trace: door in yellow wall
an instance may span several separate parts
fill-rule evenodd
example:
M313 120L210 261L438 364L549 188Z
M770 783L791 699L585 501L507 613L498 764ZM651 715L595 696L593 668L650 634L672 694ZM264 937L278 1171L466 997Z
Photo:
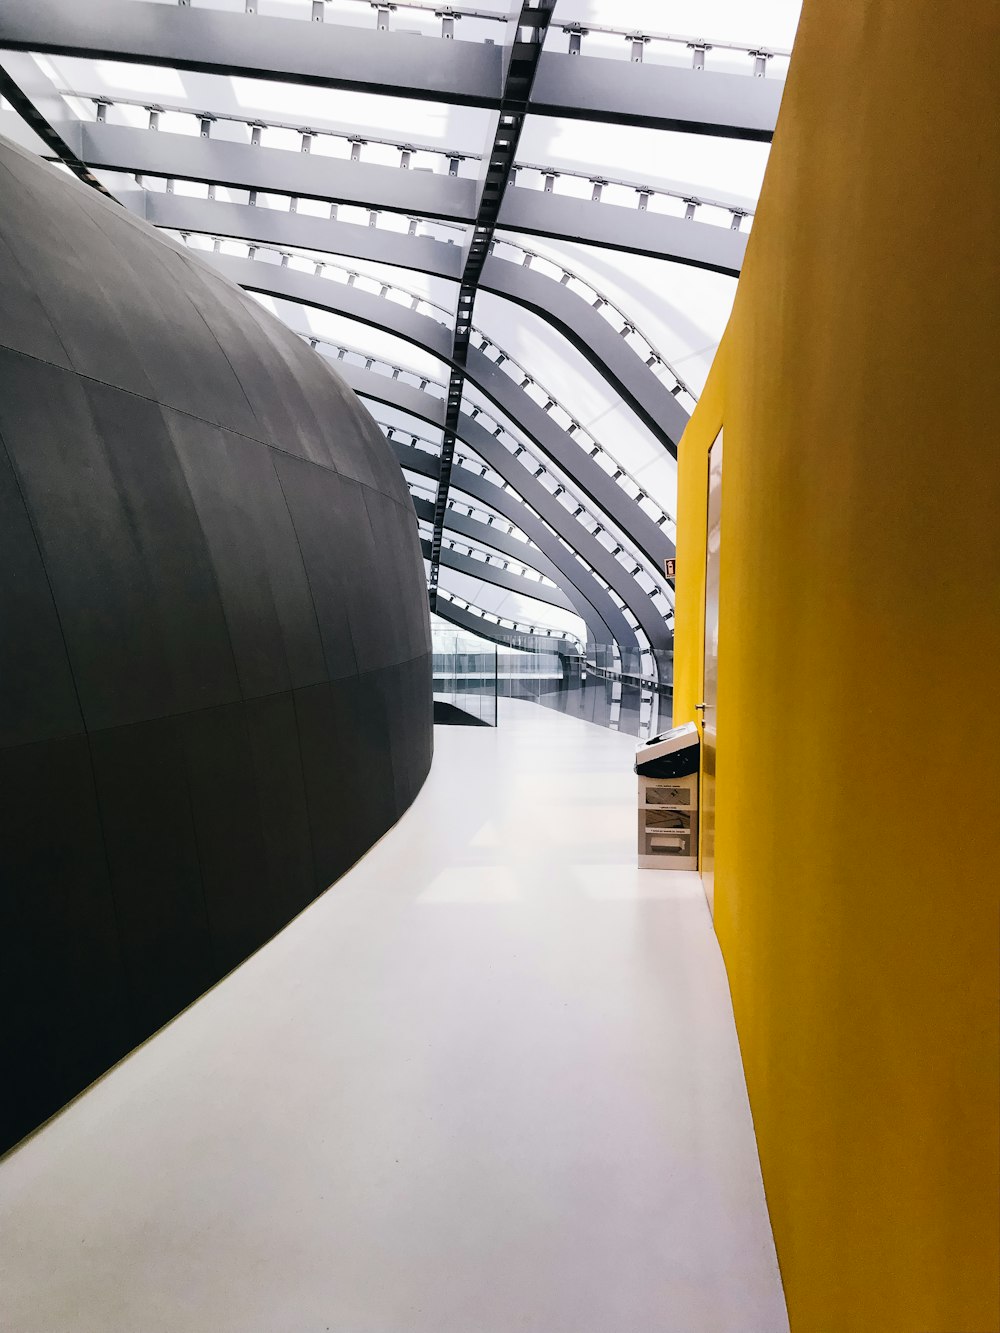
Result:
M701 845L701 870L704 889L709 906L714 916L715 804L719 602L723 435L721 429L709 451L707 514L707 531L702 702L699 706L702 723L702 770L700 804Z

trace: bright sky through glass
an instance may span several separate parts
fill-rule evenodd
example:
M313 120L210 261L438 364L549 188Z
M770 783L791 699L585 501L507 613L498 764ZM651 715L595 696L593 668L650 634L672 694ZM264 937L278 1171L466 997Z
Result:
M289 82L196 72L114 61L38 56L35 63L66 96L66 115L94 120L94 95L138 102L109 108L108 123L146 128L149 102L188 110L188 115L161 112L159 133L200 134L195 112L237 117L215 122L212 138L249 143L248 121L264 121L264 148L301 152L298 125L342 136L317 138L312 147L317 174L324 172L323 158L349 156L346 134L478 155L489 153L497 114L484 110ZM636 185L691 191L701 198L752 210L759 195L769 152L768 144L532 114L525 119L517 161L628 182L626 188L605 187L604 209L636 208ZM557 282L564 268L613 304L612 318L630 322L696 394L700 392L730 312L736 279L672 262L563 241L500 232L495 254L520 264L527 248L558 267L547 275ZM676 507L676 462L585 357L541 318L486 292L479 292L473 323L523 367L671 514ZM621 79L628 79L631 46L622 32L666 33L713 42L788 50L793 44L801 0L558 0L546 49L566 51L565 23L613 27L616 33L586 35L581 59L621 62ZM448 368L432 356L382 330L294 302L255 297L296 331L358 350L445 384ZM385 264L311 252L290 244L291 266L310 273L315 259L365 275L359 290L371 290L373 280L414 293L454 311L456 284ZM508 618L584 630L577 617L443 568L441 584ZM324 23L376 28L376 9L358 0L331 0L324 8ZM389 15L393 31L420 32L423 46L440 40L440 16L397 7ZM706 78L714 69L752 80L753 57L717 45L706 53ZM504 41L511 27L467 17L456 25L455 51L468 41ZM644 62L691 69L693 55L683 42L654 41L644 48ZM258 14L310 22L309 0L258 0ZM400 150L368 142L361 161L398 167ZM470 383L462 401L480 405L517 438L517 430ZM141 187L130 174L101 173L114 192L134 198ZM415 154L411 169L448 172L447 159L440 152ZM590 199L590 182L565 175L556 180L555 191ZM700 208L697 226L730 226L724 209ZM341 204L339 222L368 226L367 209ZM218 202L249 203L248 191L219 185L213 191ZM244 0L193 0L202 8L226 9L243 17ZM206 199L206 185L179 179L171 188L179 195ZM515 0L469 0L477 9L511 14ZM329 217L329 204L303 198L295 208L315 218ZM260 209L288 211L288 197L257 192ZM410 224L404 215L383 215L377 225L400 233ZM684 205L654 195L649 211L682 213ZM371 402L377 417L407 425L402 414ZM776 56L766 76L781 81L787 62ZM538 174L524 171L516 188L541 187ZM416 433L439 441L434 426L408 422ZM243 255L247 246L223 240L221 253ZM191 238L194 249L211 252L212 239ZM259 262L279 262L278 255L261 246ZM481 164L464 161L460 173L476 175ZM148 181L148 188L163 192L166 181ZM436 231L461 243L461 231ZM434 234L434 227L420 222L420 234Z

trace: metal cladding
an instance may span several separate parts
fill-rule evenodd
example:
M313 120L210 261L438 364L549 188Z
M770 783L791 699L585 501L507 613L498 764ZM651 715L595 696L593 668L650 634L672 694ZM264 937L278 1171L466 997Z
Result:
M0 139L0 774L3 790L0 868L5 910L0 973L4 990L2 1146L16 1141L268 939L359 857L406 810L427 775L432 749L430 635L423 567L413 508L399 467L375 422L323 359L230 282L104 197Z

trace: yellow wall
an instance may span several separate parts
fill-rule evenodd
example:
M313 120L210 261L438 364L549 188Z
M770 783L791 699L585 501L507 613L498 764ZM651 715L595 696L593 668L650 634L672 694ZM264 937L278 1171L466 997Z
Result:
M1000 1329L998 954L1000 950L1000 335L999 6L991 0L807 0L762 199L728 332L680 451L676 721L688 720L700 695L706 450L725 424L718 725L716 925L727 964L781 1269L795 1333L980 1333Z

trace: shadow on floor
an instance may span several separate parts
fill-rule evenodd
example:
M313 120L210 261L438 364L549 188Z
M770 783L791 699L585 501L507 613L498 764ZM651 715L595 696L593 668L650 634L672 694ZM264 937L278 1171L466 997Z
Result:
M486 728L490 724L453 704L435 699L433 721L435 725L481 726Z

